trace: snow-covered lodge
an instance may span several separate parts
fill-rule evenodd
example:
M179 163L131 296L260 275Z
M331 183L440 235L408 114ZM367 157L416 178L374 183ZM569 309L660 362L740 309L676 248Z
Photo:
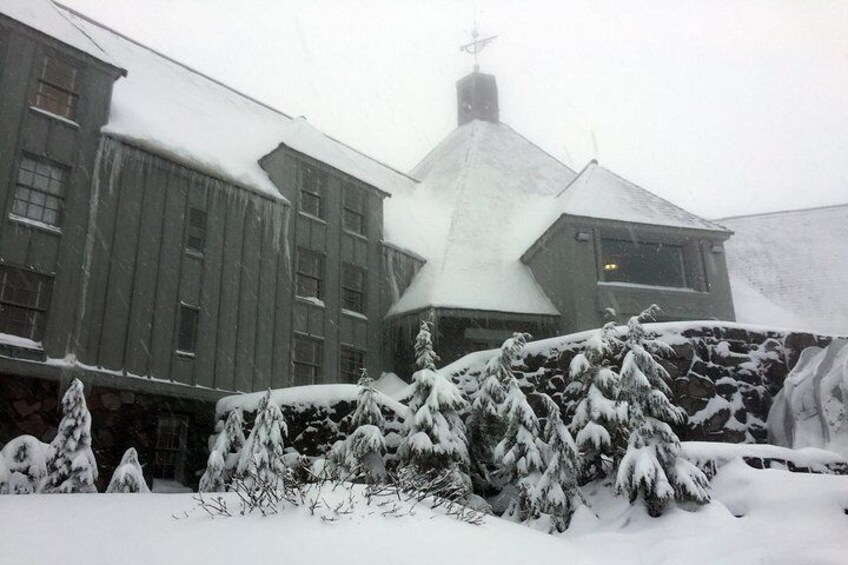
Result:
M187 470L203 467L205 439L213 424L210 403L226 394L305 384L351 381L364 366L374 375L386 370L407 371L412 332L422 318L434 321L437 347L447 361L473 350L492 347L518 329L543 337L599 326L610 307L624 317L656 302L667 319L735 319L723 247L730 230L688 213L593 162L575 172L500 121L495 77L477 71L457 82L458 127L408 174L397 171L316 130L304 119L286 115L49 0L0 0L0 205L0 434L0 443L19 433L51 435L58 392L75 376L85 381L98 432L94 448L107 452L134 445L157 477L193 481Z

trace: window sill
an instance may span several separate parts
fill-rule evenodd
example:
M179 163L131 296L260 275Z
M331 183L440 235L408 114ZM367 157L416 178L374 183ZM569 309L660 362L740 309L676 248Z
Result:
M1 345L38 352L43 352L42 342L10 334L0 333L0 345Z
M598 281L597 285L602 287L621 288L629 288L656 291L675 292L688 293L705 294L707 293L688 287L677 287L639 284L635 283Z
M180 350L176 350L175 352L178 357L186 359L191 359L191 360L195 359L195 353L193 352L184 351Z
M186 249L185 251L185 255L202 261L205 257L204 253L192 250Z
M342 231L347 235L360 239L364 241L368 241L368 236L365 234L363 234L346 229Z
M361 319L367 321L368 317L364 314L359 312L342 308L341 311L342 314L351 317Z
M62 235L62 231L61 228L32 219L23 217L10 213L9 216L9 220L14 223L54 235Z
M325 225L327 224L327 220L313 215L303 211L298 211L299 216Z
M324 301L316 297L296 296L296 299L300 302L314 306L322 308L326 307Z
M58 115L38 107L34 106L30 106L29 109L32 112L56 121L67 127L79 130L80 128L80 124L63 116Z

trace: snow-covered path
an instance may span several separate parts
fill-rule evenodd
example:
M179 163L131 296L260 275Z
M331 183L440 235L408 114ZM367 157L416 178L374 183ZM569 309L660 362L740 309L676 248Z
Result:
M257 516L211 519L195 507L190 495L56 495L0 497L0 564L146 564L195 563L207 565L242 563L257 564L424 564L481 563L486 565L528 563L614 563L667 564L732 563L839 564L848 562L848 477L794 474L782 471L758 471L734 461L723 467L713 482L717 502L695 512L674 509L660 519L648 519L639 508L629 508L625 502L602 491L588 494L601 520L584 510L564 537L550 536L491 517L483 526L474 526L419 508L415 517L383 518L362 502L354 514L328 524L301 508L268 518ZM190 517L178 520L170 516L188 511Z

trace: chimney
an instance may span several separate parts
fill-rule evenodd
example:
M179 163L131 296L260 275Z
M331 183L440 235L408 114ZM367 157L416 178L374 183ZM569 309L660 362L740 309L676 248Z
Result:
M458 124L460 126L473 120L478 119L495 123L499 123L498 93L495 76L474 71L457 82Z

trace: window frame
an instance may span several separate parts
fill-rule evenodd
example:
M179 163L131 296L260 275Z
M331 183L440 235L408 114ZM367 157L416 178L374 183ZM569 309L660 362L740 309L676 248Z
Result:
M298 246L295 269L295 295L301 298L323 300L325 293L326 265L326 259L323 253L310 249ZM304 271L301 261L308 257L317 259L317 273L313 273ZM316 294L305 294L301 293L301 281L305 279L310 282L314 282L316 286Z
M344 310L365 315L367 308L367 271L364 269L352 263L344 262L342 265L342 270L340 279L341 293L341 303ZM361 288L349 285L348 273L356 273L360 278ZM348 299L351 294L358 299L358 309L355 303L352 308L348 303Z
M185 303L181 301L179 305L179 309L178 322L176 334L176 344L175 351L178 355L193 358L196 354L199 335L200 307ZM193 317L193 323L189 333L190 344L183 343L184 334L185 313L191 312ZM188 347L184 347L184 345L189 345Z
M364 237L368 236L368 193L362 188L350 182L345 184L343 192L342 215L342 225L344 230L349 233ZM359 229L352 228L349 224L349 217L357 218L359 223ZM355 195L355 199L360 205L360 208L356 208L350 200L355 200L351 195Z
M299 211L309 216L322 220L326 220L326 199L328 179L328 174L324 171L314 166L306 164L302 164L299 168L299 184L298 191ZM306 201L314 200L317 205L317 211L311 205L307 206ZM307 182L308 179L315 179L315 183Z
M190 206L186 219L184 247L187 252L198 255L204 255L206 246L208 229L208 214L206 210L196 206ZM194 224L195 217L200 217L202 214L202 227ZM192 238L200 239L200 247L194 247L192 244ZM203 230L198 237L193 231L194 228Z
M357 383L361 374L362 370L366 368L367 358L367 351L353 346L345 345L341 345L339 353L339 375L343 378L343 382L353 384ZM355 355L360 357L361 363L357 366L353 372L346 370L345 363L346 359L346 355Z
M36 81L30 99L30 106L48 113L70 121L76 122L79 114L80 100L79 86L80 68L65 57L50 53L43 53L40 57L40 68L36 75ZM55 80L55 76L48 76L47 70L50 63L56 64L66 70L71 70L69 84L61 84ZM49 93L42 92L45 88ZM63 108L57 107L64 104ZM67 97L63 100L59 97Z
M292 380L293 386L302 386L316 384L320 382L322 378L323 368L323 340L315 337L299 333L293 334L292 351ZM301 350L299 346L308 345L312 350L311 359L300 358L299 353ZM304 383L299 372L298 367L306 368L310 374Z
M60 230L64 220L64 210L71 174L71 167L47 157L26 152L22 152L18 159L13 191L10 196L10 204L8 213L9 219L27 222L32 222L40 226L44 226L51 230ZM53 193L50 188L36 187L36 178L45 178L44 174L38 171L39 166L45 166L51 169L47 178L48 187L55 181L59 186ZM55 222L45 220L45 211L50 211L54 214ZM34 206L41 212L39 217L30 216L30 210ZM34 202L32 198L34 194L41 195L42 203ZM26 160L33 163L33 168L29 170L24 168ZM56 208L48 207L47 203L52 199L56 201ZM23 179L26 174L31 177L30 184L25 184ZM16 209L20 201L26 209L22 212ZM62 178L55 178L53 172L59 172ZM26 199L20 195L25 191L27 192Z
M654 288L659 288L673 290L693 290L691 277L687 261L687 247L684 242L670 241L664 241L660 238L654 239L648 237L635 239L635 241L614 235L601 235L598 239L599 260L598 258L599 282L606 284L623 284ZM607 251L606 242L612 242L619 245L623 243L632 246L644 246L661 249L672 249L676 251L676 267L679 273L679 280L672 284L652 282L640 282L630 279L610 280L608 274Z
M48 314L52 297L53 277L33 270L7 264L0 264L0 314L6 314L10 311L22 311L25 315L29 315L30 319L22 322L29 325L29 329L22 334L15 332L12 323L15 320L7 315L0 316L0 333L5 333L38 342L43 340L46 330ZM21 301L8 293L21 290L13 287L10 278L21 274L25 277L35 277L28 284L37 288L34 301ZM17 320L18 324L23 323Z

